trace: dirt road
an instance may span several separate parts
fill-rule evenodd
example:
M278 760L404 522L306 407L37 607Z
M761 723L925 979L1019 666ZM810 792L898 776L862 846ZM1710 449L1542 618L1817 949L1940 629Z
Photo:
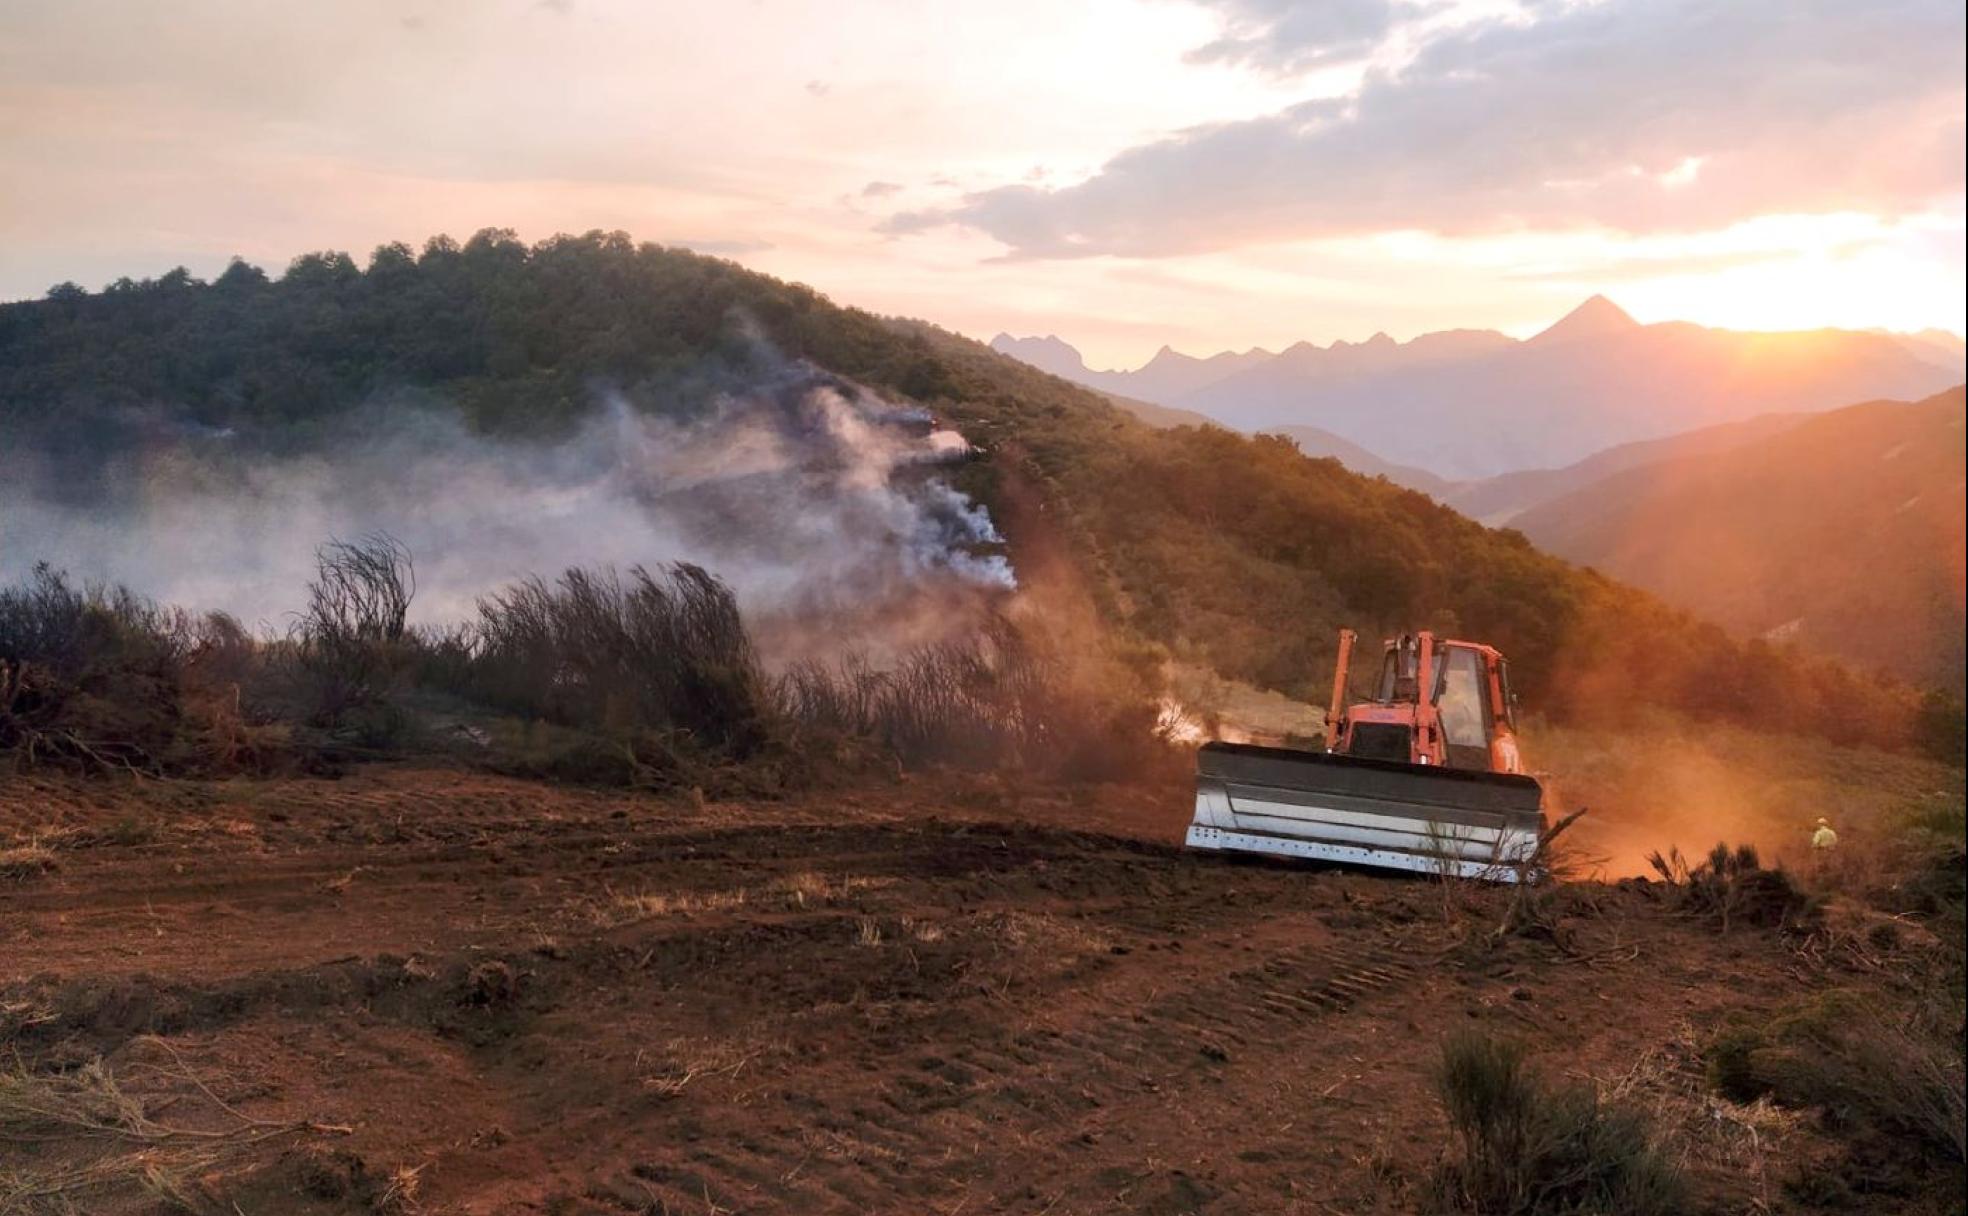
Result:
M1451 1028L1482 1024L1532 1039L1545 1066L1700 1113L1690 1036L1729 1010L1767 1006L1814 982L1789 953L1752 933L1725 939L1665 916L1643 896L1596 887L1571 898L1561 940L1469 946L1494 921L1499 893L1309 868L1185 856L1175 844L1187 814L1180 791L1023 791L984 781L927 783L745 806L581 792L443 769L374 768L337 780L158 784L18 780L0 789L0 824L51 849L54 870L0 878L0 1041L42 1075L102 1057L159 1128L211 1137L59 1136L15 1148L15 1178L93 1177L84 1211L360 1212L553 1213L1315 1213L1411 1210L1448 1133L1426 1079L1437 1045ZM1816 1144L1807 1130L1765 1128L1753 1158L1726 1136L1687 1155L1707 1195L1738 1208L1775 1194L1773 1172ZM138 1178L144 1152L166 1181Z

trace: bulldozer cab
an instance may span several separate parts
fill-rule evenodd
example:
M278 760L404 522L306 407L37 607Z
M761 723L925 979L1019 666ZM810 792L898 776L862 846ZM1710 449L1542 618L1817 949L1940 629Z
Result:
M1505 660L1493 648L1476 643L1407 635L1386 642L1381 666L1370 700L1377 707L1414 706L1410 761L1478 771L1516 772L1514 743L1498 747L1514 735L1515 717L1509 691ZM1334 751L1390 758L1383 732L1363 728L1383 724L1386 713L1354 713L1340 706ZM1424 679L1420 666L1425 657L1429 668Z

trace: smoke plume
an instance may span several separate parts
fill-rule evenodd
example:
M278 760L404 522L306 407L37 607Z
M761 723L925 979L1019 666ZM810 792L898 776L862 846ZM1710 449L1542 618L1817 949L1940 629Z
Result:
M477 597L534 572L550 576L570 566L694 561L725 578L759 628L768 653L881 642L901 646L960 620L962 611L1015 586L999 533L984 508L952 485L953 466L972 455L969 444L925 413L805 363L772 356L670 413L639 408L620 393L604 392L578 425L550 440L499 439L472 432L456 409L380 399L296 440L295 427L262 435L198 426L166 411L121 411L15 448L0 488L0 579L15 580L42 559L81 578L119 581L160 600L278 628L301 603L318 542L376 531L390 532L414 552L419 590L412 619L435 624L469 617Z

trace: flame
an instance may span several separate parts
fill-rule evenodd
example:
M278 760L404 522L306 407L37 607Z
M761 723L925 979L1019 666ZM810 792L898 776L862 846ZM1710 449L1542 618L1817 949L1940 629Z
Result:
M1156 722L1154 728L1155 734L1173 743L1188 745L1199 745L1210 739L1210 734L1202 721L1183 706L1172 696L1165 695L1159 700Z
M1159 700L1154 733L1172 743L1197 746L1210 741L1249 743L1255 738L1250 731L1229 724L1211 715L1200 714L1186 707L1172 695L1165 694Z

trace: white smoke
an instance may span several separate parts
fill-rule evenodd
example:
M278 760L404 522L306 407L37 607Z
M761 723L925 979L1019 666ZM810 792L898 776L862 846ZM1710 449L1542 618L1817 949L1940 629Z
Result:
M386 530L414 553L418 582L414 619L433 624L467 618L477 597L533 573L550 577L571 566L691 561L724 577L754 619L871 617L924 594L997 593L1015 586L1002 541L986 510L951 484L952 464L968 457L971 445L924 413L803 363L780 361L750 386L727 388L683 421L642 412L614 393L572 434L547 443L490 439L470 432L455 412L378 405L335 427L303 453L274 454L228 432L151 425L136 442L104 437L91 477L72 477L73 463L16 451L0 489L0 579L14 581L41 559L80 578L121 582L156 599L278 628L302 602L316 544Z

